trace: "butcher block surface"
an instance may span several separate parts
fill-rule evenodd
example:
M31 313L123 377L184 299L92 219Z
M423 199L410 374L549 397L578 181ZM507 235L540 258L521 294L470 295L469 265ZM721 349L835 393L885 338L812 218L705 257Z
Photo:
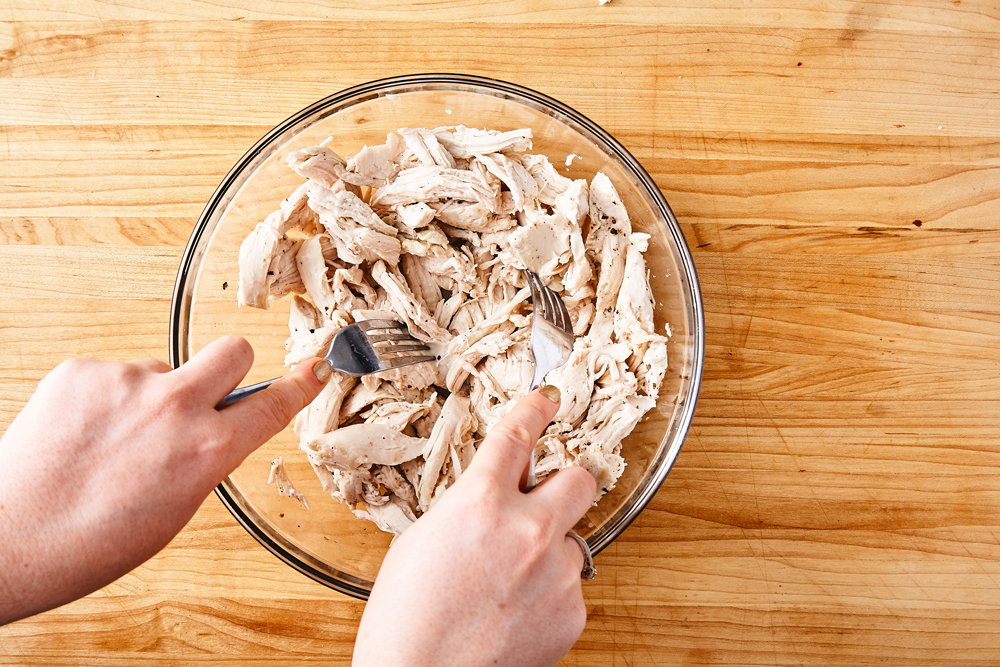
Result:
M570 0L375 2L248 0L242 7L226 0L9 0L0 6L0 420L4 429L27 401L38 381L62 359L77 356L114 360L167 356L168 310L180 254L205 203L235 161L274 125L318 99L367 80L420 72L459 72L498 78L535 89L574 107L614 135L648 170L675 211L693 255L704 299L706 334L704 379L693 424L677 462L649 507L596 561L598 577L583 584L589 622L563 667L726 665L1000 665L1000 7L991 0L900 0L895 2L695 0ZM212 494L191 522L163 552L114 584L64 607L0 628L0 665L88 667L144 664L234 666L348 665L363 604L307 579L257 544Z

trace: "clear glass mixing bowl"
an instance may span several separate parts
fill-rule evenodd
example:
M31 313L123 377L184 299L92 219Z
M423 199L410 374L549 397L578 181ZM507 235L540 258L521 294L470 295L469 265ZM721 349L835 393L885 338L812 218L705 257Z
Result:
M212 340L227 334L240 334L253 345L257 357L245 384L283 375L284 340L287 336L288 298L275 302L269 311L237 307L238 249L244 237L302 181L284 164L287 153L333 138L331 148L348 157L366 145L383 144L388 133L402 127L432 127L455 125L506 130L529 126L534 133L532 152L545 154L566 176L589 179L602 169L617 187L630 214L634 230L652 234L646 260L654 295L657 331L669 322L673 334L668 347L669 368L657 405L623 443L622 454L628 465L616 488L587 513L576 528L596 554L613 541L652 499L676 458L691 422L700 384L704 355L703 311L694 265L677 221L654 181L622 145L590 120L565 105L532 90L495 80L459 75L415 75L370 82L330 96L297 113L267 134L240 159L212 196L191 235L178 272L171 311L170 360L175 368ZM289 427L253 454L217 488L217 494L241 524L261 543L289 565L336 590L365 600L392 538L368 522L355 519L348 509L323 492ZM270 460L281 455L295 487L306 495L313 510L307 511L297 500L281 496L267 482ZM569 154L577 155L567 170L561 168Z

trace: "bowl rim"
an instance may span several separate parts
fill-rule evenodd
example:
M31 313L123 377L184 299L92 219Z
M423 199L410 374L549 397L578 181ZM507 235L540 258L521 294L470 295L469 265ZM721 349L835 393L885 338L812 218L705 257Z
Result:
M196 278L188 272L203 251L200 246L209 222L220 205L224 205L227 191L274 140L319 111L349 100L359 101L392 94L391 89L420 86L425 90L452 89L456 87L485 88L502 97L513 98L530 106L544 108L549 115L564 116L601 140L638 180L661 212L680 258L686 294L692 305L691 341L694 357L686 394L678 395L679 413L675 433L651 484L642 489L634 504L610 531L589 536L591 550L595 556L626 530L659 490L676 460L691 426L700 391L705 355L704 310L697 273L689 247L674 214L655 181L625 147L600 126L578 111L559 101L532 89L498 79L466 74L444 73L427 73L389 77L370 81L343 89L319 100L288 117L264 135L232 167L212 194L196 223L180 260L170 307L168 352L170 365L177 369L182 360L181 339L178 327L186 325L190 315L191 302L185 289L189 281ZM367 599L371 589L336 578L316 567L295 558L260 527L224 486L229 476L215 488L216 494L241 525L262 545L281 560L312 579L353 597ZM302 553L303 560L315 560Z

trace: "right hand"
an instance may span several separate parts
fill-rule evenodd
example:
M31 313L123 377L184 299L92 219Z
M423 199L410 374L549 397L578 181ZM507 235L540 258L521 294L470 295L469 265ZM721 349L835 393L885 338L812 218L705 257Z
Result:
M586 617L580 575L584 560L580 546L566 534L591 506L597 489L591 473L576 466L559 471L526 494L518 488L534 445L560 406L536 390L520 401L488 434L468 469L431 509L399 537L385 558L361 622L354 652L354 665L463 666L554 666L570 649L585 627Z

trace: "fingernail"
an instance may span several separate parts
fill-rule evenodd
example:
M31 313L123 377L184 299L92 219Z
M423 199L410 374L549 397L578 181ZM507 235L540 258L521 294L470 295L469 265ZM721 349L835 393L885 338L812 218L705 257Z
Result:
M313 372L315 376L320 383L326 383L330 378L332 374L332 366L328 361L320 359L313 367Z
M558 404L561 399L561 393L559 389L552 385L544 385L537 390L552 402Z

